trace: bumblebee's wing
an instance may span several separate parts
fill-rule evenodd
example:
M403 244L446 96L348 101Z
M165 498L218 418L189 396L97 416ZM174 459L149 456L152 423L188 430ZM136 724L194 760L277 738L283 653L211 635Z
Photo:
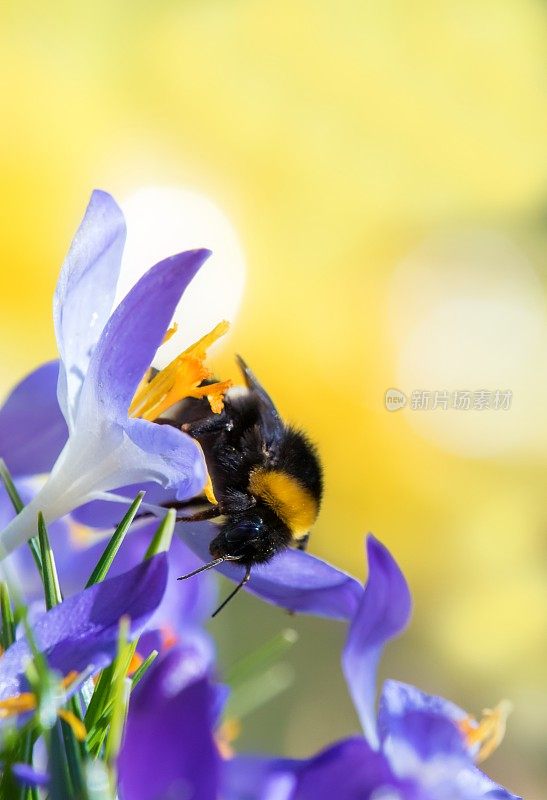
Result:
M275 452L278 448L282 440L284 433L284 424L271 398L255 376L241 356L237 355L236 357L238 365L243 375L247 387L255 396L259 401L261 416L261 426L265 442L269 450Z

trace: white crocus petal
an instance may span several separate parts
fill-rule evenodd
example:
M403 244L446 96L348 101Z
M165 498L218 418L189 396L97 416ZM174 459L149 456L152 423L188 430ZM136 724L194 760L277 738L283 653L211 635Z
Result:
M5 529L0 536L0 557L4 557L36 533L38 513L42 513L46 523L59 519L85 503L89 502L120 486L136 483L156 482L165 487L174 487L179 497L189 497L199 493L206 480L205 465L197 444L191 438L169 426L161 426L139 420L128 420L128 430L118 424L100 425L92 432L86 427L79 428L67 443L46 483L35 497ZM142 449L134 439L134 426L151 428L144 440L147 447ZM172 445L175 441L175 453Z

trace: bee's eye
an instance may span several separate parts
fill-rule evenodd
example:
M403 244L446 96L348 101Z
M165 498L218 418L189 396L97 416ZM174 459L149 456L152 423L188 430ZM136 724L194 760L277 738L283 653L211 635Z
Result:
M256 517L251 520L241 520L225 532L226 540L232 543L237 542L243 542L257 537L260 533L263 522L262 518Z

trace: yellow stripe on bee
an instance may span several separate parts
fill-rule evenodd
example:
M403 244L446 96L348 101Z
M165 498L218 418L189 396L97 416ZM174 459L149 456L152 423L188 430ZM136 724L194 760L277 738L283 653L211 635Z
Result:
M260 468L255 468L251 473L249 483L249 492L267 504L289 528L295 537L307 533L315 521L318 513L318 503L307 489L294 477L283 471L267 470Z

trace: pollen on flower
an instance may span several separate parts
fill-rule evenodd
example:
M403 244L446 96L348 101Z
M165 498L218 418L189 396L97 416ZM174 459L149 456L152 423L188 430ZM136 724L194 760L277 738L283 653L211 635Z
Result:
M475 751L475 762L480 763L488 758L497 748L505 736L507 719L512 709L511 703L504 699L493 709L484 709L482 718L479 722L472 717L467 717L457 724L466 741L467 745Z
M150 380L145 376L138 387L129 409L129 416L154 421L165 411L186 397L207 398L213 413L220 413L223 408L225 391L231 386L231 380L204 385L200 385L205 381L211 379L212 374L204 363L208 349L213 343L227 332L229 325L228 321L223 321L207 334L176 357L171 363L161 370ZM171 328L166 335L170 337L174 332Z

